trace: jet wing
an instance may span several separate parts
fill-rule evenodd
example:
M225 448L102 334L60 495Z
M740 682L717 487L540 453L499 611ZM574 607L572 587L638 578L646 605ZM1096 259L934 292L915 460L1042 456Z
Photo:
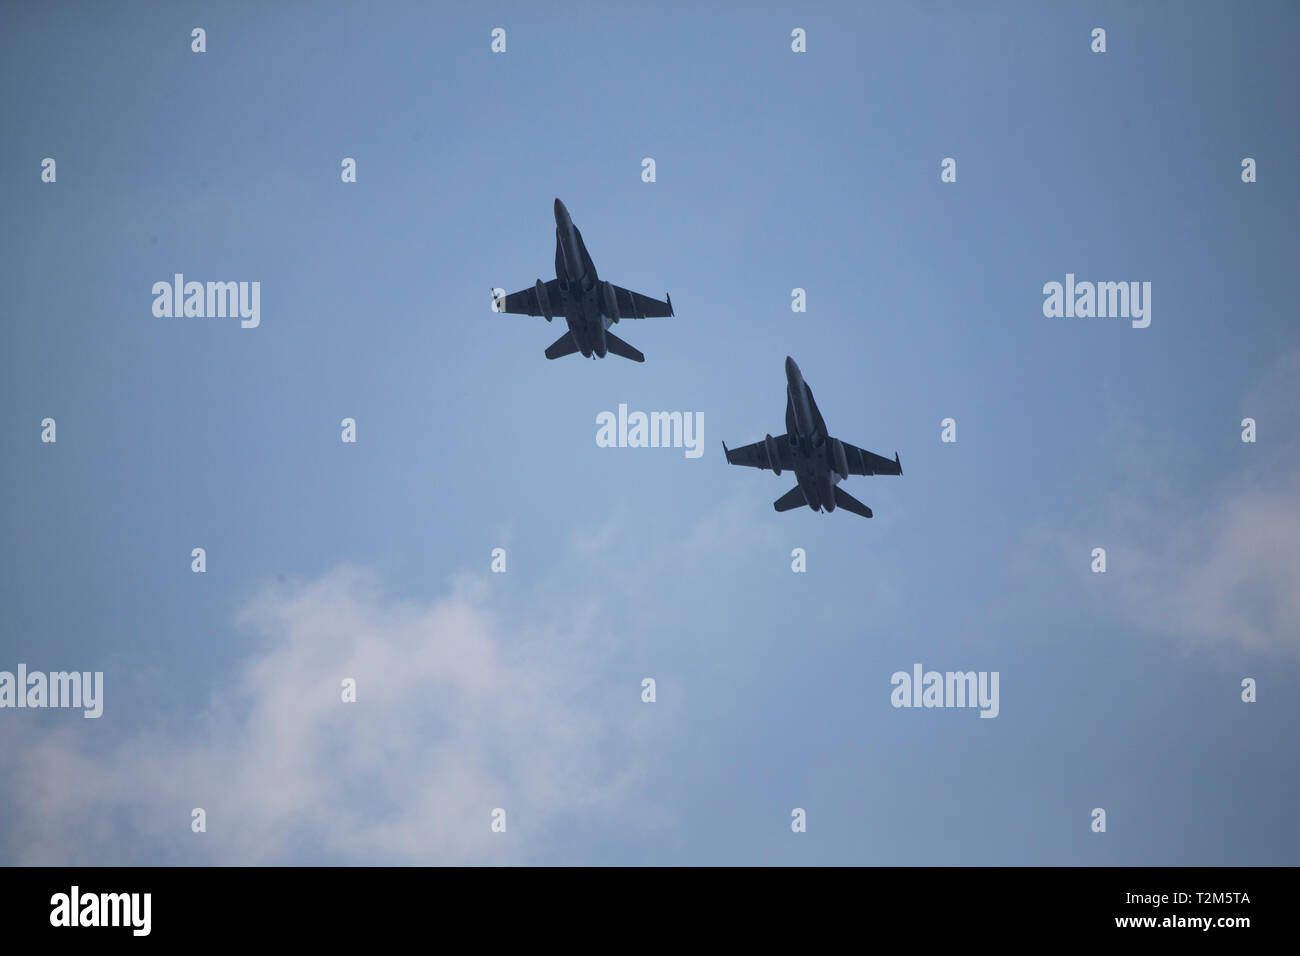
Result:
M615 285L614 287L620 317L638 319L654 317L669 317L674 315L670 298L666 301L661 301L626 289Z
M895 459L891 460L852 445L846 442L842 442L850 475L862 476L879 475L901 475L901 463L896 455Z
M537 299L535 287L530 287L524 290L505 296L499 309L500 312L539 316L543 314ZM552 278L545 286L550 306L554 311L553 316L564 317L564 310L558 280Z
M769 470L770 466L767 454L765 441L760 441L734 449L727 449L724 442L724 449L728 463ZM779 464L782 470L794 470L794 460L790 449L788 435L781 435L774 439L779 459Z

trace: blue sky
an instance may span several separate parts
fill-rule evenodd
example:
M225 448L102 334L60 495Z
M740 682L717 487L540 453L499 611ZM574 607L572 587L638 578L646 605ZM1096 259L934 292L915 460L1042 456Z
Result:
M1296 9L1288 4L968 4L438 5L8 6L0 32L4 274L0 670L104 670L105 713L0 710L0 861L21 863L1294 864L1300 545L1300 338L1294 325ZM543 359L559 326L489 311L491 287L515 291L554 274L553 197L566 201L603 279L673 301L678 315L619 326L647 363ZM904 462L904 477L853 479L846 485L877 517L772 512L791 477L727 466L720 449L784 430L784 356L796 357L835 436ZM1000 672L1000 714L890 707L891 674L925 668ZM196 280L261 282L261 322L153 317L151 285L178 272ZM703 413L705 454L595 446L595 415L618 407ZM1152 322L1044 318L1042 286L1065 278L1152 283ZM342 157L357 159L357 183L339 182ZM190 573L191 548L207 549L207 573ZM357 703L339 701L342 678L358 679ZM207 810L208 833L191 833L191 808ZM1242 678L1258 680L1258 703L1240 701ZM957 183L940 183L942 158L957 159ZM507 833L489 832L494 807L508 811ZM207 53L190 52L193 27L207 29ZM1240 441L1244 416L1257 418L1258 442ZM1088 570L1097 546L1108 550L1106 575ZM495 547L507 549L507 573L488 571ZM40 182L42 158L57 160L57 183ZM357 443L340 442L342 418L357 420ZM1107 809L1107 833L1090 831L1092 808ZM39 441L44 417L57 419L57 443ZM1240 181L1245 156L1257 159L1258 183ZM807 833L791 833L792 808L807 810ZM507 52L489 51L493 27L507 30ZM791 573L794 547L807 550L808 573ZM1096 26L1107 29L1107 53L1088 49ZM957 443L939 441L945 417L957 420ZM807 30L807 53L790 51L793 28ZM793 288L807 289L807 312L790 311ZM642 678L657 680L656 703L641 702Z

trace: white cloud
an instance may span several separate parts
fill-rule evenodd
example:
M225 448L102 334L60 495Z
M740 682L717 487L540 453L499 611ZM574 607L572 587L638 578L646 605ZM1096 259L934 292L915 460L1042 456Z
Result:
M1296 418L1294 398L1300 391L1300 355L1283 356L1245 399L1246 414L1260 419L1262 431L1254 445L1239 442L1239 417L1223 416L1231 479L1197 495L1185 473L1175 476L1182 491L1169 494L1169 478L1162 494L1136 492L1124 510L1129 518L1123 538L1121 599L1128 614L1148 630L1168 633L1192 643L1292 653L1300 649L1300 461L1300 424Z
M9 834L19 864L194 862L237 864L345 861L404 864L528 862L544 854L551 826L569 814L581 819L628 810L640 745L634 710L640 688L595 680L610 635L589 622L576 630L507 620L492 610L491 589L481 580L464 578L433 603L399 602L385 597L371 573L343 566L312 582L266 590L241 611L240 621L256 641L233 686L215 689L199 731L153 730L121 736L106 718L29 737L5 759L20 825ZM505 807L510 827L505 835L489 832L492 808ZM190 833L192 807L207 810L208 833ZM357 680L358 702L345 705L339 695L344 677Z
M1222 444L1217 448L1173 448L1163 438L1128 421L1116 426L1106 459L1123 481L1103 487L1091 478L1072 497L1083 509L1070 516L1068 531L1040 526L1029 532L1023 552L1033 560L1066 570L1043 593L1058 611L1067 594L1083 586L1103 601L1112 613L1149 633L1169 636L1191 647L1292 654L1300 650L1300 437L1294 397L1300 393L1300 355L1284 356L1244 400L1242 414L1224 410ZM1109 565L1104 579L1092 579L1088 571L1091 548L1105 546ZM1240 443L1240 419L1247 415L1259 418L1260 432L1257 444Z
M1208 512L1187 514L1164 529L1153 519L1134 529L1121 556L1121 591L1124 610L1145 628L1202 644L1235 644L1251 650L1300 651L1300 483L1277 491L1249 488L1232 492Z

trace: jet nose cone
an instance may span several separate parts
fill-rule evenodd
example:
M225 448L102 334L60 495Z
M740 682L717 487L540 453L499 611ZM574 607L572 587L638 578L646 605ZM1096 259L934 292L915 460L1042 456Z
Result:
M798 367L792 357L787 356L785 362L785 369L787 376L799 375L799 371Z
M564 204L559 198L555 198L554 203L554 215L558 223L561 222L568 216L567 210Z

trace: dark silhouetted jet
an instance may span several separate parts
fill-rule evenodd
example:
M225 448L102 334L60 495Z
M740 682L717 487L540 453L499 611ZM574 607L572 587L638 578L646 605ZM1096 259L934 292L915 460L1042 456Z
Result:
M633 292L599 279L580 232L573 223L564 204L556 197L554 204L556 227L555 279L544 283L539 278L532 287L497 300L499 312L544 316L548 322L556 315L566 319L570 330L545 350L546 358L553 359L579 352L585 357L604 357L608 352L638 362L644 362L644 355L608 330L622 318L666 317L674 315L670 297L662 301Z
M779 476L783 470L794 471L797 486L774 502L775 511L782 512L805 506L830 513L838 507L867 518L873 517L871 509L838 487L838 482L851 475L902 475L898 454L891 460L830 437L818 407L794 360L787 356L785 363L787 382L786 434L774 439L769 433L763 441L735 449L723 448L729 463L772 470Z

